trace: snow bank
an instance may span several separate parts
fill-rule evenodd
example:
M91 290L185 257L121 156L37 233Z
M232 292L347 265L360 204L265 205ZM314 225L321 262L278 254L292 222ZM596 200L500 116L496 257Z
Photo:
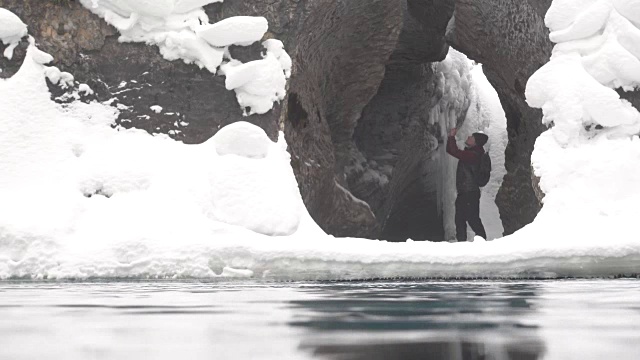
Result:
M640 0L599 0L595 1L555 0L546 16L546 24L551 30L551 39L557 43L550 61L531 77L527 85L526 95L529 105L543 109L544 122L551 127L537 139L532 159L535 174L541 177L540 186L546 195L543 209L529 230L538 233L543 242L560 241L577 246L584 243L637 244L637 231L631 226L638 218L640 170L636 165L640 160L640 113L612 89L618 87L629 90L640 85Z
M8 59L12 59L13 55L13 51L23 37L27 35L27 27L20 18L8 10L0 8L0 30L0 41L9 46L5 50L3 55Z
M165 59L172 61L179 60L205 68L215 75L221 66L231 64L237 77L249 78L258 75L247 87L240 86L226 87L236 91L239 104L245 115L264 114L273 108L273 104L284 99L286 80L292 71L290 59L283 46L274 46L272 42L282 43L276 40L268 40L264 45L266 51L264 60L253 61L241 67L239 61L231 59L227 47L231 45L247 46L261 40L268 29L268 21L262 17L237 16L228 18L214 24L209 24L209 18L201 7L221 0L80 0L83 5L118 29L121 35L118 41L125 42L141 42L151 45L156 45Z

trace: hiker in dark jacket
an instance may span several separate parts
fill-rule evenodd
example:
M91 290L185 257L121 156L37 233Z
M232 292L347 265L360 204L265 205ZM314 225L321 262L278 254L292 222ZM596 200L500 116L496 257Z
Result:
M475 133L468 137L465 143L466 147L464 150L460 150L456 143L455 137L457 133L457 129L453 128L449 133L447 144L447 152L459 160L457 168L456 178L457 198L455 204L456 211L455 215L456 235L458 242L465 242L467 239L467 221L475 234L486 239L486 233L479 215L480 189L474 177L474 172L479 166L481 157L485 152L483 146L488 142L488 136L482 133Z

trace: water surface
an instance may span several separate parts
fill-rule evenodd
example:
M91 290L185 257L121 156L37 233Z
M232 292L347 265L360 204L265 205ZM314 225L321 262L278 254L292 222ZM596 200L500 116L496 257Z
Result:
M640 359L640 280L568 280L564 281L454 282L359 282L337 283L183 282L110 282L62 283L0 282L0 359L374 359Z

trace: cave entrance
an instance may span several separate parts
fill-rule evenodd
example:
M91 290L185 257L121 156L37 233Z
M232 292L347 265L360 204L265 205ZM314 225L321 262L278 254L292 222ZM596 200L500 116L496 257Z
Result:
M451 48L448 57L440 63L407 63L387 65L385 76L376 95L364 109L354 135L357 151L349 176L349 187L355 195L370 205L381 227L380 238L389 241L421 240L446 241L455 239L455 177L457 160L446 153L447 129L459 127L459 139L463 139L477 131L484 131L491 138L485 148L490 154L493 165L491 181L482 191L481 204L481 217L490 239L503 236L503 229L495 198L504 176L504 153L508 140L505 114L497 94L484 75L481 64L474 63L461 53ZM464 147L464 141L458 141L458 147Z

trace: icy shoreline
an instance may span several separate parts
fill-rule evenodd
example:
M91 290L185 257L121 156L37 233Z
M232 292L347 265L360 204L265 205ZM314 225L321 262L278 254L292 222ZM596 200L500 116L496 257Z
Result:
M114 245L111 249L72 255L61 248L57 256L50 254L58 252L44 244L31 244L49 255L48 259L35 253L19 261L0 261L0 279L82 279L105 278L128 279L205 279L246 278L283 281L320 280L355 280L397 278L428 278L539 279L573 277L577 278L631 276L640 275L640 243L609 247L600 245L552 249L542 246L523 247L519 244L499 240L494 242L453 244L424 242L390 243L360 239L339 239L325 238L310 242L294 238L278 238L241 240L228 235L225 240L214 243L193 243L182 246L148 246L144 255L132 256L140 243ZM255 240L264 240L259 245Z

